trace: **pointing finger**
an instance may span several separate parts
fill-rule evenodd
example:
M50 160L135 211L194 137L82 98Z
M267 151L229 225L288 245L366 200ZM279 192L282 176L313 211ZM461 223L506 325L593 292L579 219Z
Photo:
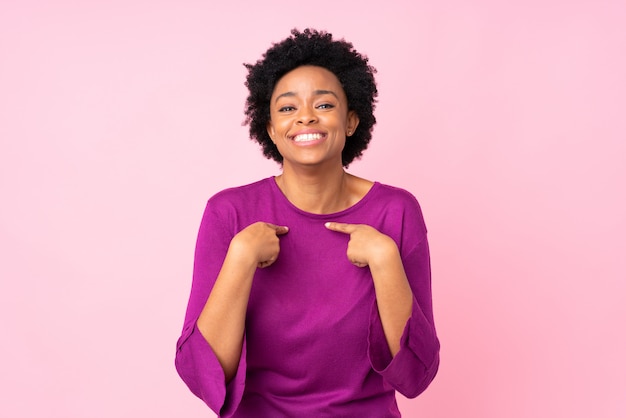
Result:
M283 226L275 225L270 223L266 223L267 226L275 230L276 234L279 235L285 234L287 233L289 229L287 226Z
M356 229L356 225L352 224L343 223L331 222L327 222L326 224L325 222L325 227L331 230L344 233L347 234L351 234Z

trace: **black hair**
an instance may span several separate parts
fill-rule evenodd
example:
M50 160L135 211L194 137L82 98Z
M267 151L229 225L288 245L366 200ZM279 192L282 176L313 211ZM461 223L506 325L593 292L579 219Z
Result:
M342 163L345 168L355 159L360 157L369 144L376 119L373 113L378 93L374 76L376 69L368 64L368 58L355 50L352 44L344 40L333 40L332 34L308 28L301 32L293 28L290 37L272 45L255 64L243 64L248 70L245 84L249 92L246 102L245 111L246 118L244 124L249 126L250 137L261 145L263 153L266 157L282 163L283 159L267 131L267 125L270 120L270 101L275 86L282 76L296 68L305 65L319 66L331 71L338 79L346 94L349 110L355 111L359 118L359 123L355 132L346 142L342 155Z

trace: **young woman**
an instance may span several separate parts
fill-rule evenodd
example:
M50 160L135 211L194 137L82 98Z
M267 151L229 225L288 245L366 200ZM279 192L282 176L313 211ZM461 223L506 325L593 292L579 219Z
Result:
M353 176L344 169L367 148L376 119L373 114L377 94L374 72L366 57L355 51L349 42L333 39L331 34L311 30L293 31L290 37L272 46L256 64L246 65L249 72L246 83L249 90L246 112L251 137L262 145L264 155L277 161L283 169L280 175L218 193L209 200L200 227L195 256L193 284L182 335L177 343L176 368L190 389L222 417L400 417L394 391L413 398L425 390L435 376L439 362L439 344L433 323L429 253L424 222L417 200L407 191Z

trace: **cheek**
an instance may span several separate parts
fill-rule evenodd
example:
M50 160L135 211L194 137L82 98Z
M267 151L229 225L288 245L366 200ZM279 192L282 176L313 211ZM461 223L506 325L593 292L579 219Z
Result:
M273 131L276 133L284 132L287 128L289 124L288 123L284 118L276 118L271 120L271 124L273 128Z
M268 122L267 129L268 133L273 141L277 140L279 136L283 135L286 129L285 121L280 119L273 118Z

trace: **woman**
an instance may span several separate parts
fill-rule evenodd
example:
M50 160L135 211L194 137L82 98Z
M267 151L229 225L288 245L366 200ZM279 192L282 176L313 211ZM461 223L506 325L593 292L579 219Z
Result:
M375 120L373 113L377 93L373 67L347 42L334 40L330 34L313 30L293 31L291 37L273 45L255 65L248 65L246 114L251 136L262 145L264 154L282 165L282 174L244 186L223 191L209 199L200 227L196 249L193 284L183 331L177 345L176 368L190 389L222 417L399 417L394 390L410 398L419 395L435 377L439 362L439 344L433 323L429 258L426 230L418 203L409 192L349 175L344 169L367 148Z

